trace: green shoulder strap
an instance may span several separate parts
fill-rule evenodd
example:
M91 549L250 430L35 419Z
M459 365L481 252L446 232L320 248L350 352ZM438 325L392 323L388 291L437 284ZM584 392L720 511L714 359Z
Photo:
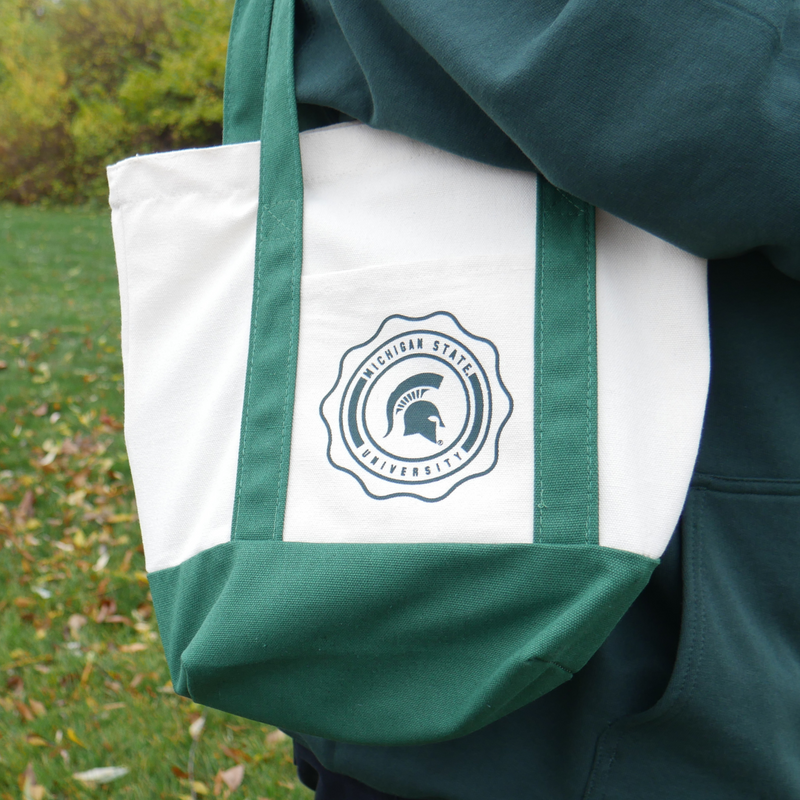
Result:
M237 0L231 31L225 89L225 142L230 143L261 138L260 187L252 318L232 536L236 539L281 539L286 499L299 328L303 192L293 68L294 0ZM598 542L597 413L594 208L552 186L541 175L538 182L536 300L535 304L534 523L535 541L559 544L590 544Z
M273 8L273 0L236 0L230 33L226 67L223 106L223 144L231 144L260 140L261 134L267 55Z
M598 543L597 372L595 273L595 208L554 187L539 175L537 195L537 253L534 331L534 528L536 542L567 543Z
M258 75L253 66L265 61L254 49L256 42L269 32L261 118L260 182L251 327L232 530L233 539L281 539L287 490L299 329L300 276L302 261L303 190L294 81L293 56L294 2L243 2L239 1L235 10L229 67L237 71L226 76L226 97L242 86L241 98L225 100L237 116L237 135L252 126L247 106L257 94Z

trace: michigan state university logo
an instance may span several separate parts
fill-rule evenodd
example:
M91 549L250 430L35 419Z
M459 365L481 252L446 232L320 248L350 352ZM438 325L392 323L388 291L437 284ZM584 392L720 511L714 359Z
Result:
M469 334L450 313L439 312L418 319L394 314L385 320L373 338L348 350L342 358L337 382L319 407L329 433L328 457L333 466L354 476L370 496L379 499L409 495L429 502L443 499L461 483L491 471L497 463L500 433L512 410L512 401L500 378L498 351L489 340Z

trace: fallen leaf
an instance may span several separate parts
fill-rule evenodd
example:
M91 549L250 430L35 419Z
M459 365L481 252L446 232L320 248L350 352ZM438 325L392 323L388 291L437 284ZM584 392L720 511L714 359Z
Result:
M136 689L140 685L143 680L145 676L141 673L136 673L130 682L129 687L131 689Z
M127 572L130 566L131 561L134 555L134 549L128 549L125 554L123 558L122 562L118 570L122 572Z
M277 785L281 786L289 790L294 790L295 786L296 785L292 782L288 781L277 781Z
M245 772L245 765L239 764L227 770L218 772L220 777L230 791L234 791L240 787L243 781Z
M34 499L34 493L32 490L28 489L25 493L21 502L15 511L15 517L19 525L23 523L33 515Z
M16 658L13 662L3 665L0 670L5 670L27 665L33 664L44 661L53 661L52 653L38 656L30 656L26 654L24 656ZM34 669L41 671L38 667L34 666ZM12 651L12 658L14 658L14 651ZM44 667L42 669L48 670L48 668Z
M86 746L80 739L72 728L67 728L66 735L69 740L78 745L86 749Z
M29 704L32 711L38 716L43 716L47 714L46 708L43 703L37 700L33 699L29 699Z
M122 777L129 773L129 769L126 767L104 766L73 774L73 778L82 782L91 783L106 783Z
M252 761L252 757L238 748L232 748L222 745L220 749L227 756L237 762L243 761L250 762Z
M153 608L152 604L148 602L144 602L139 605L133 613L138 621L143 621L151 617L153 612Z
M24 720L29 722L34 720L34 716L30 709L21 701L17 700L15 703L16 708L20 715Z
M86 617L80 614L72 614L68 619L67 624L71 637L76 641L79 637L79 630L89 621Z
M43 403L31 412L33 416L38 417L42 417L47 413L48 409L48 403Z
M46 362L42 362L37 365L37 370L43 374L35 376L31 379L33 383L40 384L50 381L51 375L49 366Z
M114 614L117 609L116 603L111 599L105 599L101 602L100 606L93 616L94 621L98 623L103 623L109 614ZM103 578L103 582L107 581Z
M131 653L140 652L145 650L149 647L146 643L138 642L134 643L120 646L119 650L124 653Z
M180 779L188 779L188 773L183 770L179 767L173 764L170 769L175 776Z
M80 451L79 446L78 448L72 439L66 439L62 444L61 448L62 452L66 455L77 455Z
M96 563L93 568L95 572L99 572L103 570L107 565L110 559L110 553L104 550L100 555Z
M194 741L198 741L205 726L206 718L204 714L193 721L189 727L189 732L191 737Z
M284 732L280 730L276 730L266 735L266 744L271 745L276 744L283 741L289 737Z
M83 490L79 490L74 492L67 496L66 501L68 505L72 507L76 507L82 504L86 496L86 492Z
M48 466L54 462L59 452L55 449L47 451L45 455L39 461L40 466Z
M115 514L109 517L107 521L112 524L128 522L134 522L138 520L138 515L134 513L124 513L120 514Z
M94 666L93 660L88 660L84 667L80 679L80 685L85 686L90 676ZM89 655L94 655L90 651Z
M6 361L2 360L0 360L0 370L4 370L7 369L8 365L8 363Z
M49 742L40 736L33 734L28 734L26 737L26 742L29 744L34 746L45 747L49 746Z
M189 783L196 794L203 795L209 794L209 787L204 783L196 780Z
M32 764L30 762L20 777L20 787L23 793L23 800L43 800L49 795L44 786L40 785L37 780Z
M7 689L13 692L13 694L20 698L24 697L24 681L22 677L13 673L9 677L6 683ZM15 650L11 652L12 657L20 658L20 654L25 654L25 651L19 650Z

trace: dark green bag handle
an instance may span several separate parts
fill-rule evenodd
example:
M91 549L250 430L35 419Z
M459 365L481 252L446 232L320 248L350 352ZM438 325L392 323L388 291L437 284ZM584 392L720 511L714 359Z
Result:
M281 539L287 491L299 328L300 277L302 262L303 191L293 67L294 2L253 2L237 2L232 25L231 46L226 77L226 141L242 141L241 137L261 139L259 204L251 330L232 534L233 539ZM256 119L261 124L254 132Z

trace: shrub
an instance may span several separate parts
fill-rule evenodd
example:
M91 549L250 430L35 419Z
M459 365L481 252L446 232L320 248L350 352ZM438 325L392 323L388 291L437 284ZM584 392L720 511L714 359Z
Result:
M48 202L81 202L106 196L104 166L131 154L215 144L221 140L224 67L232 0L0 0L0 146L0 198L19 203Z

